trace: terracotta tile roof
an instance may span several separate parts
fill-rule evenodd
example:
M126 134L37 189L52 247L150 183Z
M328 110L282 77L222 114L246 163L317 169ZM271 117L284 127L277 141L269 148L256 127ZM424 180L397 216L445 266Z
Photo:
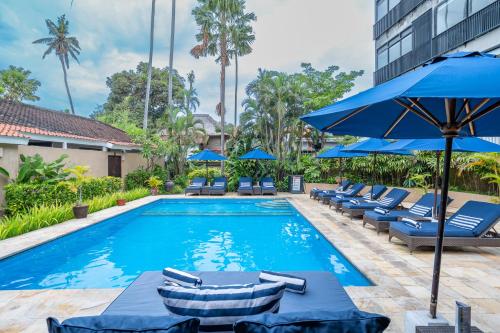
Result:
M46 109L31 105L3 100L0 99L0 136L6 136L24 138L29 138L29 134L63 137L93 141L109 142L110 143L124 145L134 145L128 135L123 131L101 122L91 119L83 117Z

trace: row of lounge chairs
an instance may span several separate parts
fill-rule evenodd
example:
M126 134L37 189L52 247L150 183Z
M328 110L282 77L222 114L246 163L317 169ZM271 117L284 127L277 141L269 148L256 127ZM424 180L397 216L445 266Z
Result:
M402 208L402 202L410 194L406 190L394 188L387 192L387 187L383 185L374 185L372 189L362 196L359 195L365 186L361 183L353 184L348 180L344 180L337 188L327 191L316 189L311 190L310 197L328 205L337 211L352 217L362 217L364 226L368 225L373 226L378 233L389 231L389 241L396 237L408 246L411 251L424 246L434 246L436 241L437 229L438 224L432 218L432 212L434 201L434 194L430 193L424 195L408 209ZM446 220L444 233L445 235L444 246L469 246L500 247L500 235L494 228L500 218L500 204L474 201L468 201L455 213ZM449 197L448 204L453 200Z
M207 179L203 177L195 177L190 184L185 190L185 194L208 195L224 195L227 191L227 177L216 177L211 184L207 184ZM237 191L238 195L263 195L267 194L276 195L277 191L274 181L271 177L263 177L258 183L254 185L252 177L240 177Z

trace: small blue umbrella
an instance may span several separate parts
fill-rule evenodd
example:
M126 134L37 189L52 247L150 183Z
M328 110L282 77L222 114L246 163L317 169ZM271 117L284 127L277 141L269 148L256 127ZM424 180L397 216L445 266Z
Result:
M381 149L391 144L389 141L382 139L374 138L371 138L352 144L343 149L344 152L357 153L362 153L373 154L372 175L372 185L370 195L370 199L373 195L373 187L376 181L375 178L375 172L377 156L379 154L404 155L413 155L408 151L399 149L397 150L387 150L382 153Z
M206 175L208 179L208 162L211 161L222 161L227 160L227 158L223 156L216 153L209 149L204 149L204 150L198 153L193 155L188 158L189 161L205 161L206 167Z
M436 57L417 70L411 71L387 82L302 117L300 118L319 130L337 135L349 135L401 139L434 138L446 137L442 191L435 250L430 308L432 319L436 317L445 223L450 171L451 155L454 137L491 137L500 136L500 59L493 55L476 52L460 52Z
M344 147L343 145L338 145L333 148L318 155L316 158L321 159L339 159L339 173L340 183L342 183L342 175L343 171L342 164L342 158L364 157L368 155L367 153L354 153L342 151Z
M255 149L239 157L239 159L246 160L275 160L277 159L273 156L259 149Z
M434 193L433 217L435 217L437 213L437 195L439 184L439 174L440 164L439 166L441 152L445 150L446 140L442 138L436 139L406 139L400 140L382 148L381 151L399 149L422 151L432 151L436 152L436 169ZM467 137L465 138L457 138L453 141L452 150L456 152L500 152L500 145L479 138L471 137Z

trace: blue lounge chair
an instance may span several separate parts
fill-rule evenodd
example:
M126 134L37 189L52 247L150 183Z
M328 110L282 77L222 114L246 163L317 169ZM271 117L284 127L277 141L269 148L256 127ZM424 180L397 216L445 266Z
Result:
M358 309L336 277L330 272L311 271L287 272L288 273L306 279L307 284L306 294L299 294L286 291L281 299L278 314L268 314L267 316L286 316L288 313L305 324L310 321L312 328L317 324L317 313L332 313L333 317L337 312L347 314L352 310L352 316L345 317L347 330L340 330L347 332L383 332L388 325L390 320L384 316L383 324L376 328L372 326L380 322L369 323L364 319L359 317ZM162 299L158 294L157 287L164 284L164 278L161 272L151 272L143 273L114 300L104 311L101 315L127 316L142 315L146 314L150 316L171 316L165 308ZM219 272L198 272L190 272L201 278L204 285L250 284L259 284L259 272L237 272L233 271ZM286 325L294 325L284 318L280 317L280 330L286 330ZM294 332L299 331L291 327ZM252 316L248 320L256 317Z
M223 195L226 193L227 189L227 181L226 177L216 177L211 185L208 190L209 191L209 195Z
M339 196L346 197L352 197L350 198L357 196L360 192L366 186L362 183L356 183L344 191L336 191L335 194L325 193L319 193L318 196L318 200L324 204L328 204L329 203L331 198Z
M338 185L335 189L329 190L323 190L315 188L313 188L310 192L310 198L317 200L317 197L319 193L335 193L335 191L345 191L351 185L351 181L347 179L346 179L342 181L339 186Z
M238 195L248 194L253 195L253 187L252 185L253 181L252 177L240 177L239 181L239 185L237 191Z
M375 227L377 234L383 231L387 231L391 221L397 221L402 218L408 218L420 220L425 219L430 219L432 215L432 211L434 203L434 193L428 193L424 195L414 204L407 210L392 210L387 212L383 212L376 210L364 212L363 221L363 226L369 224ZM448 198L448 204L453 200ZM438 196L438 202L440 202L440 196Z
M273 178L269 177L263 177L260 182L261 189L261 193L262 195L267 194L277 195L277 190L275 186L275 184Z
M206 178L202 177L197 177L193 179L191 183L185 190L185 195L187 195L189 193L196 194L200 195L203 187L206 183L207 182Z
M372 199L372 200L376 200L378 199L386 192L387 188L385 185L374 185L373 187L373 191L371 190L364 194L361 198L363 201ZM348 202L352 199L355 199L355 197L347 196L343 194L338 194L340 195L330 198L329 205L329 207L334 206L336 210L337 211L341 210L342 206L343 203Z
M364 215L365 211L373 210L378 207L389 210L392 210L402 203L405 198L410 194L410 192L402 189L394 188L387 194L383 197L376 200L361 200L355 199L348 202L344 202L342 205L342 214L346 213L352 217L359 217Z
M445 222L444 236L444 241L443 246L455 246L500 247L500 235L497 231L492 230L500 218L500 205L491 203L474 201L468 201L454 214ZM419 222L413 223L401 221L402 222L390 222L389 235L389 241L395 237L406 243L411 251L423 246L435 246L438 224L430 222Z

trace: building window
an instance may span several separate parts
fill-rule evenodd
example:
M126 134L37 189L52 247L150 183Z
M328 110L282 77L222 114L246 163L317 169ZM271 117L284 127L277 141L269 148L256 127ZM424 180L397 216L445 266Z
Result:
M411 30L410 30L405 33L403 33L401 41L401 56L402 56L412 51L413 47L413 35Z
M387 65L388 63L388 51L387 46L383 46L377 50L377 69L379 69Z
M393 40L389 43L389 63L394 61L400 57L401 55L401 41L398 36L398 38Z
M471 15L476 12L482 9L496 1L497 0L469 0L469 15Z
M378 0L376 6L376 19L378 20L380 19L388 13L388 0Z
M467 17L467 0L446 0L437 7L436 12L436 35L447 30L458 23L463 20Z
M389 11L399 4L401 0L389 0L388 7L389 5L388 9Z

